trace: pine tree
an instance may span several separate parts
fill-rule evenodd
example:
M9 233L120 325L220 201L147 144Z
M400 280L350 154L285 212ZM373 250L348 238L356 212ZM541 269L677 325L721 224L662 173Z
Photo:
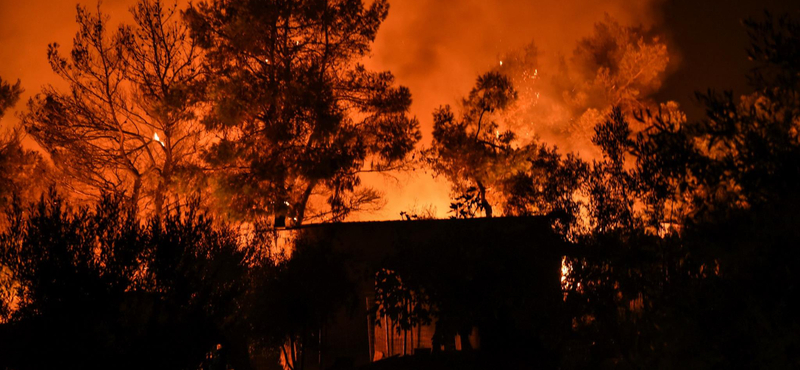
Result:
M205 66L209 85L208 99L213 108L204 123L216 136L205 159L218 170L216 193L230 212L243 217L273 216L279 226L287 216L299 225L309 220L341 220L351 212L373 205L381 197L377 191L361 186L359 173L384 171L399 167L420 137L417 120L407 117L411 96L408 88L395 86L392 73L368 71L359 61L368 53L381 23L387 15L389 5L383 0L365 6L361 0L235 0L201 2L184 13L195 37L206 52ZM312 206L321 203L311 200L314 195L325 198L328 210Z

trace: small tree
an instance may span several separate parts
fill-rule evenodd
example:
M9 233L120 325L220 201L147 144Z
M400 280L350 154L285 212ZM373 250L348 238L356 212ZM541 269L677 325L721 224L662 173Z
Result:
M434 138L431 148L426 150L426 161L436 174L443 176L451 183L452 191L464 206L459 206L458 200L452 208L459 214L465 215L475 214L470 204L475 204L488 217L492 217L493 211L489 193L492 187L511 174L519 162L518 158L524 156L523 151L513 145L515 134L507 130L500 133L500 124L495 121L496 114L513 103L517 95L508 77L496 72L490 72L479 77L475 86L467 97L462 101L463 111L460 117L456 117L449 106L442 107L434 112Z
M332 245L328 239L300 235L295 241L295 247L290 258L276 258L258 266L254 273L252 295L248 300L252 304L249 316L252 337L256 343L264 343L279 350L283 365L292 370L304 370L306 360L315 351L320 354L316 361L321 361L324 352L326 327L339 312L352 312L356 300L355 279L346 256L334 250Z
M19 79L13 86L4 81L0 77L0 119L4 115L6 110L14 106L17 102L23 90L21 86Z

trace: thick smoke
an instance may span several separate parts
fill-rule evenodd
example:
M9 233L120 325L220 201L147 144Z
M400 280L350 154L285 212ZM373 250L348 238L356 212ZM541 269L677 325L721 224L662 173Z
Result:
M424 140L429 140L430 116L434 108L442 104L451 103L468 92L478 74L497 66L500 56L535 41L541 55L569 55L578 40L591 34L595 23L602 21L607 14L626 25L652 26L653 0L577 1L546 0L540 1L501 0L495 1L469 0L434 1L426 0L402 0L392 2L388 19L382 26L368 65L374 68L391 70L396 76L399 82L410 87L414 96L413 111L428 129Z
M615 1L561 1L557 0L529 1L500 0L496 1L467 0L451 1L403 0L392 2L388 19L381 27L372 57L367 63L370 68L390 70L395 74L398 82L411 88L414 100L412 111L421 122L423 133L422 143L426 145L431 141L432 113L437 106L455 103L469 92L479 74L498 68L502 57L533 42L536 46L540 63L553 67L561 56L569 58L578 41L593 34L595 24L610 16L623 25L653 27L658 1L619 0ZM387 192L388 204L379 214L361 216L365 218L396 219L399 212L431 205L436 208L439 217L446 217L449 204L449 188L445 182L432 180L429 175L419 170L411 175L399 175L398 180L384 180L375 175L366 182ZM577 148L569 137L546 138L561 148ZM552 71L541 71L546 76L552 76Z

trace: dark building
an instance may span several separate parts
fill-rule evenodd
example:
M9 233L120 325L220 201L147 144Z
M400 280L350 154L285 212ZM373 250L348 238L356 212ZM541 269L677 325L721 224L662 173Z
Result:
M396 330L391 322L383 319L380 326L376 325L376 316L368 309L375 304L375 275L382 269L396 269L403 275L413 277L434 287L437 297L455 302L462 323L467 316L474 324L469 339L471 347L489 348L499 346L509 347L534 345L543 337L542 333L562 325L557 313L561 297L561 263L566 245L551 229L551 219L544 217L520 217L512 218L424 220L344 223L310 225L283 231L284 236L290 234L310 245L326 246L343 256L348 263L350 278L354 283L357 304L336 314L335 319L325 328L317 351L306 351L305 366L310 369L358 365L393 356L431 351L436 323L416 326L409 330ZM456 331L444 335L440 340L442 350L457 350L466 345L467 338L459 338Z

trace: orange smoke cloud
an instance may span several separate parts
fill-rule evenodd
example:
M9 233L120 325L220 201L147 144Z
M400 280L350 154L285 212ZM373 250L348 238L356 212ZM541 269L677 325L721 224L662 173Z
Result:
M422 145L428 145L431 139L433 110L440 105L455 103L470 91L478 75L499 66L501 56L535 41L541 58L556 60L560 55L569 56L579 40L592 34L595 23L602 21L607 14L619 21L622 25L641 25L648 27L653 25L657 1L618 0L612 1L577 1L567 2L555 0L534 1L502 0L489 2L478 0L449 1L403 0L392 2L388 18L382 26L373 49L373 56L365 62L371 69L390 70L396 75L397 82L410 88L414 99L411 112L421 121L423 134ZM397 180L385 180L372 175L364 182L387 192L387 203L381 212L370 215L361 215L360 219L398 219L399 212L431 205L436 208L438 217L447 217L449 202L449 185L442 180L435 180L420 170L410 174L399 174ZM571 146L566 143L554 143L562 148Z

